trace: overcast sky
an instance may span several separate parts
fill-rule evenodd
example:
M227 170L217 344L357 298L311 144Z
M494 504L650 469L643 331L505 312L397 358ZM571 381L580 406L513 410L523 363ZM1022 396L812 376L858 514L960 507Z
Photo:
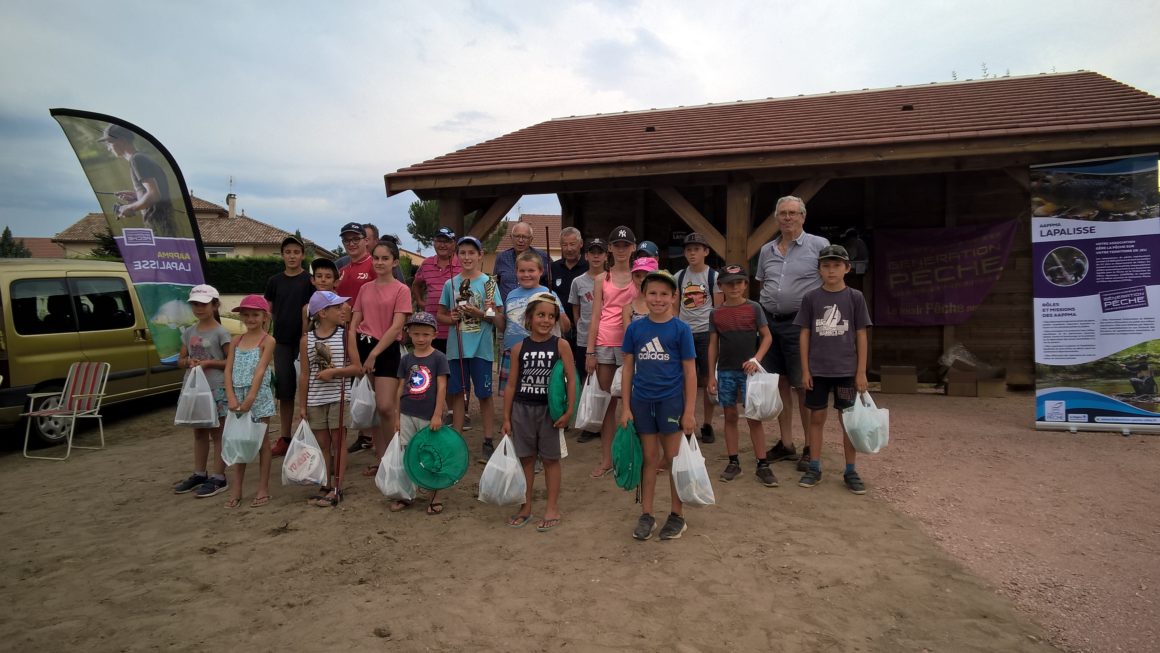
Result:
M387 199L383 174L553 117L912 84L981 77L984 62L992 75L1093 70L1160 96L1160 3L1153 1L953 2L909 1L719 2L633 1L553 2L258 2L201 0L197 2L6 0L0 7L0 220L18 236L52 236L99 206L50 108L64 107L114 115L140 126L162 142L175 157L193 194L222 205L232 176L239 206L250 216L335 248L338 227L348 220L371 221L404 237L411 192ZM554 197L526 197L514 212L558 212Z

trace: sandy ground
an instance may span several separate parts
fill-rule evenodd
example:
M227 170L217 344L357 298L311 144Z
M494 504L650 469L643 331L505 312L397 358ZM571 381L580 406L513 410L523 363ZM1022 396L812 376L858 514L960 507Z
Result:
M170 494L170 485L188 474L191 437L171 424L172 400L108 409L106 452L79 451L66 463L24 460L13 445L0 454L0 486L10 498L0 510L2 544L0 650L182 651L221 648L327 650L1045 651L1059 642L1077 650L1142 650L1153 641L1157 609L1156 439L1038 434L1028 429L1030 399L986 400L883 396L894 418L892 447L860 464L871 493L853 497L841 486L837 447L826 452L827 476L819 488L801 489L788 462L774 466L783 487L767 490L753 481L748 444L742 447L745 474L732 484L716 483L719 506L687 511L689 530L681 540L636 542L629 536L639 509L610 479L587 478L598 457L597 444L572 445L564 465L563 524L551 533L506 528L502 519L514 510L485 505L473 499L479 464L451 492L445 514L433 518L416 509L392 514L370 480L352 474L345 503L333 510L305 506L309 488L272 486L274 500L265 508L224 509L224 495L206 500ZM705 448L714 478L724 464L721 440ZM361 453L350 462L353 470L371 460ZM466 433L477 451L479 430ZM667 490L659 491L658 507L667 505Z

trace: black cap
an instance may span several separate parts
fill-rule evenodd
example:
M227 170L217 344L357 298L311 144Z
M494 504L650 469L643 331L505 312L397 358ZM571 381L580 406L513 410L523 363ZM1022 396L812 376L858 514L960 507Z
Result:
M636 243L636 239L632 230L626 226L622 225L613 229L610 233L608 240L610 243L614 244L618 242L625 242Z
M362 224L357 222L349 222L342 227L340 231L340 235L350 232L355 233L362 237L366 237L366 232Z
M310 266L312 274L322 267L333 271L337 277L338 270L336 265L332 260L322 257L317 257L311 261Z
M608 252L608 244L605 240L598 238L590 238L585 247L585 251L588 251L594 248L598 249L604 252Z
M698 245L702 245L708 248L709 246L708 242L704 235L696 232L690 232L684 239L683 244L686 246L694 244Z
M451 229L447 227L442 227L435 233L435 238L443 238L451 240L453 242L455 242L457 238L455 232Z
M748 276L742 266L735 264L730 264L721 268L718 279L718 283L724 283L734 281L744 280L748 281Z
M285 248L289 244L295 244L299 246L299 248L305 251L305 246L301 240L294 236L291 235L284 238L281 242L280 251Z
M134 140L134 134L126 128L118 124L110 123L103 129L101 137L97 139L100 142L107 142L111 140L121 140L131 142Z
M843 246L837 245L830 245L823 248L819 253L818 257L819 261L829 259L841 260L844 261L849 262L849 256L847 251Z

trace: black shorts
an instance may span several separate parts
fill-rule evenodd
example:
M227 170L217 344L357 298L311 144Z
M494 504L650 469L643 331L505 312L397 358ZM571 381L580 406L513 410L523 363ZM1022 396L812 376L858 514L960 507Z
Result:
M275 399L290 401L295 399L299 380L295 373L294 363L299 357L300 342L291 343L276 343L274 355Z
M582 388L587 378L586 361L587 348L584 346L576 346L573 348L574 358L574 363L575 369Z
M699 333L693 333L693 340L696 359L695 364L696 375L699 387L706 387L709 372L707 363L710 335L708 331Z
M823 410L828 407L830 393L834 396L833 407L839 411L852 407L856 399L857 393L855 387L854 377L812 377L813 389L807 391L805 398L805 406L811 410Z
M788 379L790 385L794 388L801 388L800 332L802 328L792 322L797 313L779 319L767 312L766 313L773 342L765 357L763 365L767 372L779 374Z
M390 345L376 357L373 373L373 377L383 377L396 378L401 357L399 343L396 341ZM359 357L364 363L373 349L378 344L378 340L364 334L358 334L356 341Z

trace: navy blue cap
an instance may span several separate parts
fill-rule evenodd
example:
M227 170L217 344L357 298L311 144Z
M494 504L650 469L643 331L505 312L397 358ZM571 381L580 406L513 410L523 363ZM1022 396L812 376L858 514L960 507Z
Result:
M457 242L457 248L465 243L470 244L474 246L482 253L482 249L483 250L481 241L477 238L473 236L465 236L460 238Z
M435 237L438 238L444 238L448 239L452 241L456 241L456 236L455 232L451 229L447 227L442 227L436 232Z

